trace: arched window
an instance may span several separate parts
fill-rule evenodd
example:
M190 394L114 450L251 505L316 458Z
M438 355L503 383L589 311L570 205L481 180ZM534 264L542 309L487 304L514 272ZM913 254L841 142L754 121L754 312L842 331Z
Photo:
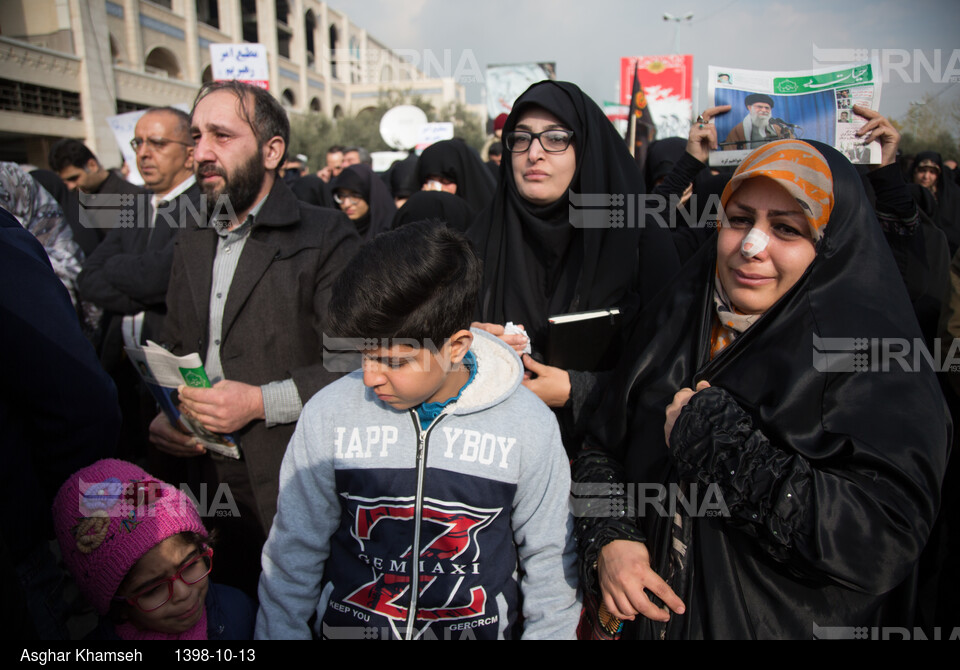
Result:
M287 109L291 109L295 108L296 104L296 99L294 93L288 88L282 92L281 99L281 104Z
M144 69L151 74L167 77L173 79L180 79L182 78L180 65L175 55L169 50L163 47L157 47L149 52L144 62Z
M321 106L321 102L318 97L313 97L310 102L309 108L311 112L316 113L320 113L322 110Z

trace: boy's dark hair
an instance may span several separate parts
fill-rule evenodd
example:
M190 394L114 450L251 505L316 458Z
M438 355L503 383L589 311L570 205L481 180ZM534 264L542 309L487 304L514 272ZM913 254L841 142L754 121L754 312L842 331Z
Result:
M201 87L194 101L192 110L196 109L197 104L208 95L214 92L224 90L233 94L237 99L239 114L251 128L260 146L264 146L271 138L278 136L284 140L285 150L279 164L282 165L286 159L286 150L290 142L290 128L289 119L286 112L278 101L264 89L235 80L210 81ZM247 94L252 97L254 104L253 119L249 116L245 102ZM193 115L191 110L191 121Z
M341 153L345 153L346 149L343 145L333 145L328 149L326 153L328 154Z
M329 309L334 336L349 338L375 338L381 340L408 338L422 343L429 340L438 346L459 330L468 328L473 319L482 276L481 264L470 243L462 234L434 221L421 221L379 235L364 245L334 283Z
M51 146L48 155L48 162L52 171L59 173L70 166L84 169L91 158L96 160L95 156L80 140L65 138L58 141Z

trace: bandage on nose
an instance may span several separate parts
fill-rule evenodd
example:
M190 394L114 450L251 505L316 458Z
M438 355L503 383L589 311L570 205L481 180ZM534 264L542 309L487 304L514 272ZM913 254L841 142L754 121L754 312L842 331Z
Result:
M769 237L762 231L753 227L743 240L741 246L741 253L746 257L751 258L763 251L769 242Z

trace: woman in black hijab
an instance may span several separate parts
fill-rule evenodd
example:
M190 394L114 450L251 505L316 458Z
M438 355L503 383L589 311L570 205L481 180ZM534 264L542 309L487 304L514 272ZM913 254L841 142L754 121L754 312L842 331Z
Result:
M438 220L443 222L447 227L455 229L461 232L465 232L474 218L475 213L464 200L452 194L442 192L426 191L418 191L410 196L394 217L392 228L396 228L410 223L427 220Z
M634 363L620 370L591 425L584 452L573 465L576 484L644 482L644 491L629 485L627 514L597 512L598 505L615 510L623 495L589 502L576 519L583 586L624 624L622 636L656 639L852 637L857 626L911 626L915 567L937 512L951 428L934 372L919 351L922 337L897 269L853 167L834 148L786 139L765 145L746 158L722 194L724 212L715 244L705 245L638 319L632 337ZM888 354L904 344L911 350L903 364Z
M484 165L477 152L460 139L452 139L438 142L427 147L419 157L416 175L418 186L424 190L442 191L454 194L466 201L474 211L479 211L488 205L495 191L495 183L488 170Z
M945 176L945 170L941 155L933 150L918 153L911 168L912 182L926 188L933 194L937 206L934 221L947 237L951 258L960 248L960 189L949 176Z
M381 232L388 231L397 208L384 182L375 175L370 167L364 164L356 164L344 169L341 173L331 184L334 200L353 222L364 240L369 240Z
M549 316L619 307L625 320L663 287L680 267L670 231L658 226L642 227L626 218L608 219L601 228L584 225L588 214L613 215L631 213L636 194L643 193L643 176L622 140L598 106L575 85L567 82L544 81L531 86L516 102L503 130L505 153L501 166L501 178L493 201L467 232L485 265L480 302L480 320L485 328L501 336L506 322L524 325L534 356L523 356L524 364L537 376L524 383L556 410L569 449L578 411L597 383L597 375L542 365L546 348ZM606 198L607 208L590 210L580 198L569 195ZM515 335L508 342L522 348L521 336Z

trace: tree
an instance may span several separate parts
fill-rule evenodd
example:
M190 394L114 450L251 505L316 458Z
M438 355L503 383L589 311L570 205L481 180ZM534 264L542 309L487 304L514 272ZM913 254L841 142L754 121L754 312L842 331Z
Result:
M902 134L900 147L903 154L913 155L921 151L931 150L939 152L944 160L951 159L956 160L960 159L956 129L960 124L960 100L945 101L934 95L926 95L923 100L912 104L906 115L893 123Z
M461 138L469 145L478 151L481 151L487 139L483 121L470 112L461 102L457 101L448 104L441 114L438 114L436 120L453 122L455 136Z
M311 114L307 115L291 113L290 118L291 130L290 143L287 151L289 156L304 154L308 157L308 166L313 172L325 166L325 154L328 147L336 143L334 139L334 126L332 122L327 116L320 114Z

